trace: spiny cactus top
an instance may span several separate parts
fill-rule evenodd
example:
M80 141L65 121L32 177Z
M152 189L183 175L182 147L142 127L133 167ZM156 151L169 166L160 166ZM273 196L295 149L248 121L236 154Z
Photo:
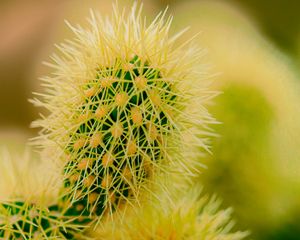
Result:
M99 215L113 211L131 199L136 199L142 189L146 189L146 182L150 182L156 172L160 170L171 172L177 171L192 174L199 164L199 147L206 148L205 139L200 137L206 132L205 128L212 120L203 105L204 101L213 95L206 89L207 85L203 79L202 73L197 64L201 51L187 42L180 45L175 43L181 33L170 37L169 30L172 18L165 18L166 12L160 13L149 26L142 16L141 9L134 5L127 15L125 8L122 12L115 5L113 15L109 18L104 18L91 12L89 21L90 27L86 29L69 25L75 34L75 38L57 46L61 55L53 54L51 63L46 63L55 70L51 76L42 78L46 90L44 94L39 94L41 99L34 99L34 103L49 110L50 114L35 122L34 126L43 128L36 140L44 148L52 146L56 149L54 159L61 159L62 167L64 173L63 204L69 207L68 214Z

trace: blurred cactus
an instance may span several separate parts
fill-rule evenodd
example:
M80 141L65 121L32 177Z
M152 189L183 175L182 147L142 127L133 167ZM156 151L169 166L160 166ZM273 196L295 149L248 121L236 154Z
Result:
M297 76L287 57L279 52L258 33L251 23L239 9L220 1L199 3L183 3L177 8L182 14L174 11L180 22L175 22L180 26L190 22L194 28L199 27L204 33L198 42L209 47L210 52L209 56L214 64L217 71L221 73L216 82L217 89L224 92L209 109L222 124L216 128L221 137L214 140L212 148L213 155L207 163L208 169L201 179L206 190L217 194L224 199L224 203L234 207L238 223L241 228L249 228L255 239L274 239L278 228L282 233L282 226L290 226L294 213L299 207L299 198L300 194L299 183L300 130L299 125L300 116L299 99L299 85L297 85ZM286 233L286 239L292 235L298 236L297 232Z
M146 205L139 209L135 210L129 209L124 215L126 220L117 223L109 221L106 222L95 231L89 233L96 239L115 239L124 240L128 239L137 240L149 240L153 239L160 240L170 239L174 240L187 239L203 239L236 240L243 239L249 234L246 232L233 232L234 223L230 219L231 209L219 211L220 201L214 197L210 199L206 196L200 197L201 188L197 185L187 191L176 191L172 193L159 192L159 199L152 199Z

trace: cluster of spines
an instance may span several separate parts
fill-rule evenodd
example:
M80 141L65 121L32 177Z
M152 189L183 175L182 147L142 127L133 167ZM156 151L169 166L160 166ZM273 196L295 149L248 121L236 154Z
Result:
M58 210L57 206L42 207L36 204L25 201L12 201L0 204L0 238L10 240L25 240L56 239L70 239L77 235L77 231L82 231L85 226L73 224L74 219L68 218L62 215Z
M65 181L61 202L67 202L63 206L67 206L66 215L100 216L106 211L112 211L117 207L125 203L137 194L142 182L149 180L151 173L155 168L166 156L166 147L165 138L174 127L170 115L171 109L176 103L175 84L164 78L158 69L150 67L148 62L143 62L136 56L125 63L117 60L113 66L99 67L96 77L82 86L83 96L82 106L78 106L78 113L75 117L78 122L78 126L69 132L70 140L65 149L68 160L64 169Z
M125 221L121 220L116 222L106 221L103 227L98 227L96 231L90 231L89 234L97 239L116 239L125 240L129 239L140 240L144 240L187 239L200 239L237 240L244 239L249 233L245 231L232 232L234 224L231 220L232 209L218 210L222 202L215 197L199 196L200 186L197 184L188 190L170 193L166 193L162 188L157 190L164 192L159 194L160 198L150 201L141 208L133 210L128 208L125 217ZM172 178L169 182L172 183Z

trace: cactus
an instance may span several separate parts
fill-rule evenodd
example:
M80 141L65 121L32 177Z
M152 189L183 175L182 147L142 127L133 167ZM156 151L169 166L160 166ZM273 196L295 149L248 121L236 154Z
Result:
M0 211L0 237L4 239L30 239L34 240L47 239L95 239L141 239L145 240L152 239L164 239L168 238L177 239L185 238L190 239L214 238L223 239L243 239L248 233L242 232L229 233L233 225L230 219L230 209L223 211L217 211L220 202L213 198L209 201L207 197L199 198L200 186L193 187L187 194L184 189L179 190L173 187L174 180L171 175L167 177L163 174L155 180L159 183L155 185L155 191L159 198L152 196L139 208L128 208L124 210L125 222L120 218L116 219L106 218L96 230L89 230L83 237L84 223L80 225L78 220L81 216L68 217L53 203L56 193L52 194L59 183L52 182L53 177L49 172L49 166L38 163L28 154L19 159L12 158L7 153L0 158L1 184L0 192L8 192L7 185L12 186L19 191L13 191L10 196L1 196ZM48 186L54 186L53 190ZM20 187L24 190L23 194ZM49 156L48 152L45 156ZM169 191L165 191L166 187Z
M66 237L71 233L76 236L78 232L83 230L85 226L77 225L73 224L74 219L66 217L63 213L60 213L55 203L55 199L57 194L55 190L58 184L53 177L56 174L45 174L46 170L49 172L49 167L37 163L34 155L27 150L21 157L11 156L7 150L1 150L0 165L1 176L0 183L1 200L0 203L0 238L9 240L22 239L37 239L70 239Z
M214 197L200 196L201 188L198 184L187 191L182 191L170 194L161 193L159 199L153 199L145 206L137 210L126 212L126 221L122 221L117 224L107 221L104 225L99 227L96 231L90 232L93 239L104 239L111 240L115 239L124 240L128 239L137 240L149 240L154 239L158 240L173 239L204 239L235 240L244 239L249 233L239 231L235 232L231 231L234 225L230 218L232 209L218 210L221 202Z
M42 79L46 87L46 94L37 94L43 97L32 101L37 105L46 108L51 114L35 122L34 126L43 128L36 142L43 148L54 147L56 154L52 159L61 159L64 182L61 192L59 207L67 216L82 216L80 223L88 223L100 218L94 217L112 213L125 204L137 200L134 204L138 205L141 192L147 190L158 172L181 172L183 178L194 174L199 169L199 148L207 148L205 139L200 137L209 132L205 128L213 121L202 104L214 94L206 89L207 85L203 80L203 74L194 70L202 51L187 42L176 47L175 43L181 33L169 38L169 30L172 18L165 18L166 12L162 12L147 28L141 16L141 9L135 4L127 17L115 4L113 16L107 21L91 12L90 24L92 29L75 28L69 24L77 38L57 46L62 56L53 55L52 59L55 63L46 63L55 69L53 75ZM188 108L192 102L198 102L199 106L194 109ZM201 79L195 85L195 79Z
M73 232L72 236L75 236L78 231L82 230L83 226L81 229L78 225L67 224L73 219L68 219L64 216L58 212L55 206L46 207L42 206L24 200L22 201L10 201L6 203L0 203L0 214L1 218L0 225L0 237L6 239L12 240L17 239L32 239L36 240L43 239L70 239L65 237L71 234L66 232L66 227L69 232Z
M203 149L208 150L207 142L204 136L211 134L207 124L214 123L203 104L215 94L207 89L208 83L203 80L204 67L197 71L201 51L188 42L179 45L175 44L183 31L169 38L169 30L173 17L166 18L166 12L160 13L154 21L147 27L146 21L141 18L141 9L135 4L128 16L115 5L113 17L105 19L91 12L90 29L70 26L77 37L58 46L62 56L52 55L53 63L46 63L55 69L52 76L43 78L46 89L44 94L36 94L42 99L33 99L34 103L47 109L50 114L35 122L32 126L42 127L39 137L35 138L37 144L41 146L46 160L41 172L46 176L59 172L64 176L61 182L57 176L51 184L43 185L38 194L12 194L7 200L0 202L0 237L7 239L100 239L205 239L241 239L247 234L242 232L229 233L233 224L229 221L230 210L217 212L218 202L198 197L199 188L195 187L191 193L180 199L190 185L188 184L203 165L198 161ZM46 166L54 163L56 171L48 171ZM27 173L34 173L40 169L33 169ZM95 228L98 235L94 236L92 232ZM45 176L38 176L39 181ZM88 228L95 223L94 228Z
M137 192L140 183L144 181L154 164L158 164L165 157L162 149L165 144L164 136L174 128L164 111L159 112L160 105L165 106L173 106L176 97L171 90L171 84L161 79L160 71L149 67L146 62L142 63L136 55L131 61L123 63L117 61L112 68L102 68L98 70L96 78L87 84L87 88L84 92L85 99L76 117L80 119L79 127L73 133L66 150L71 157L65 168L66 179L65 186L71 188L67 194L76 195L75 201L79 202L74 207L78 208L79 203L84 208L88 205L99 216L105 209L105 205L112 209Z

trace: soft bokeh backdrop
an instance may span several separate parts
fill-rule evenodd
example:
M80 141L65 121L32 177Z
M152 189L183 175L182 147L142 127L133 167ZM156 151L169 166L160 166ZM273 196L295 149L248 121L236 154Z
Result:
M144 0L145 14L149 19L169 4L171 13L175 15L173 30L175 31L186 26L191 26L188 36L201 32L196 40L202 47L207 49L206 61L210 66L214 81L213 88L224 92L214 100L209 108L212 113L222 124L213 127L221 136L212 140L213 155L207 157L208 170L204 171L199 180L203 183L205 192L217 195L222 198L224 207L233 206L235 210L235 217L238 228L251 230L253 239L299 239L300 233L300 122L300 109L298 105L300 98L299 78L300 52L300 21L299 16L300 2L296 0L283 1L277 0L186 0ZM28 137L34 136L38 130L29 128L31 121L37 118L39 110L34 107L26 100L31 97L31 92L40 89L37 77L47 74L48 69L41 64L55 50L54 43L58 43L71 36L71 32L64 23L64 18L73 23L84 23L91 7L104 14L110 12L112 0L46 0L42 1L26 0L1 0L0 7L0 145L7 145L14 151L22 149ZM129 7L133 0L121 0L119 4Z

